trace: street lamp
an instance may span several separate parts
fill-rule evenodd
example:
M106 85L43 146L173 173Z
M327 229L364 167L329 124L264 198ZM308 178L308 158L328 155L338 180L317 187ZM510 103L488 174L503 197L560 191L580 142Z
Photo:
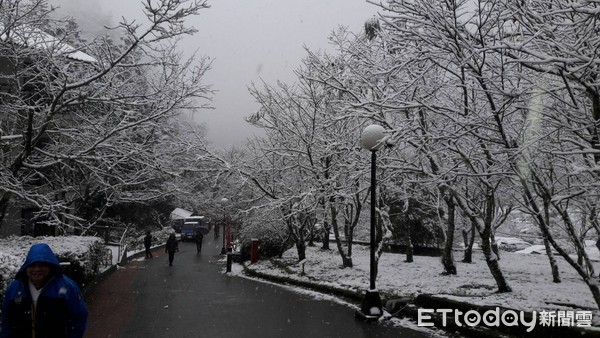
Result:
M377 125L369 125L363 131L361 137L361 146L371 152L371 199L370 222L370 287L366 292L360 310L356 311L355 316L369 322L377 320L382 316L382 305L380 296L375 284L376 278L375 245L375 230L376 216L375 212L376 202L376 152L383 146L387 144L383 126Z
M226 221L227 219L225 213L225 207L223 207L223 221L224 219L222 226L222 248L221 253L222 255L226 254L225 239L225 231ZM224 206L227 204L228 200L227 198L222 198L220 201L221 205Z

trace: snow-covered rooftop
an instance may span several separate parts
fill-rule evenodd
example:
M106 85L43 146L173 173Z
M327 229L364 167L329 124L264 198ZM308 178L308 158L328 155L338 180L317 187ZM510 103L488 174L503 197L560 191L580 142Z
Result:
M4 26L0 25L0 41L10 41L24 47L29 47L42 49L50 51L55 55L62 55L73 60L91 63L95 63L98 61L95 58L77 49L58 38L39 29L31 26L24 25L16 26L6 30Z
M170 216L172 220L180 219L184 219L190 217L193 213L193 212L180 208L176 208L171 212Z

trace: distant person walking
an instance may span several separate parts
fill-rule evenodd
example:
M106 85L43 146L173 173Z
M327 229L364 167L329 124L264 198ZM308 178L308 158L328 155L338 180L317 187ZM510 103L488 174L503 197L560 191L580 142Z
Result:
M79 287L74 281L62 273L60 263L48 245L44 243L32 245L29 251L24 263L17 273L14 280L7 287L2 306L2 320L0 338L16 337L21 338L38 338L82 338L86 327L88 313Z
M170 234L170 235L166 243L165 250L168 254L169 260L169 266L172 266L174 258L175 252L179 251L178 250L178 242L175 236L175 234Z
M147 230L146 235L144 238L144 242L146 259L153 258L153 256L150 249L151 249L152 241L152 236L150 231L148 231Z
M201 231L199 229L196 234L196 242L197 252L198 254L201 253L202 247L203 235Z

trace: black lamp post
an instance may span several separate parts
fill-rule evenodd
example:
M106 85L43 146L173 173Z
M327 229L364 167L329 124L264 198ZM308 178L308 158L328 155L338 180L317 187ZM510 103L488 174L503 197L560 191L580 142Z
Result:
M222 255L226 254L225 239L225 231L227 216L226 218L225 206L223 212L222 237L222 248L221 253ZM227 204L228 200L227 198L222 198L220 201L221 205L224 206Z
M378 125L369 125L363 131L361 137L361 143L363 148L371 151L371 190L370 227L370 285L369 290L367 290L360 309L356 311L355 316L367 322L379 320L383 313L380 295L376 287L376 273L375 250L376 199L376 153L386 142L386 138L384 132L384 128Z

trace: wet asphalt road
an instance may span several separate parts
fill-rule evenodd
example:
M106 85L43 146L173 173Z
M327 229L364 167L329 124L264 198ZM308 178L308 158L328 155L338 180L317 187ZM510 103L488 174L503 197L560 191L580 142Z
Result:
M321 300L274 285L224 273L225 265L220 256L221 243L206 235L203 251L199 256L193 243L180 243L180 251L176 253L173 267L169 266L164 250L155 250L153 259L145 260L141 259L130 261L126 268L120 268L105 279L88 298L89 321L86 338L107 337L281 337L289 338L302 337L428 337L426 333L381 324L368 324L354 319L354 309L345 305L325 300Z

